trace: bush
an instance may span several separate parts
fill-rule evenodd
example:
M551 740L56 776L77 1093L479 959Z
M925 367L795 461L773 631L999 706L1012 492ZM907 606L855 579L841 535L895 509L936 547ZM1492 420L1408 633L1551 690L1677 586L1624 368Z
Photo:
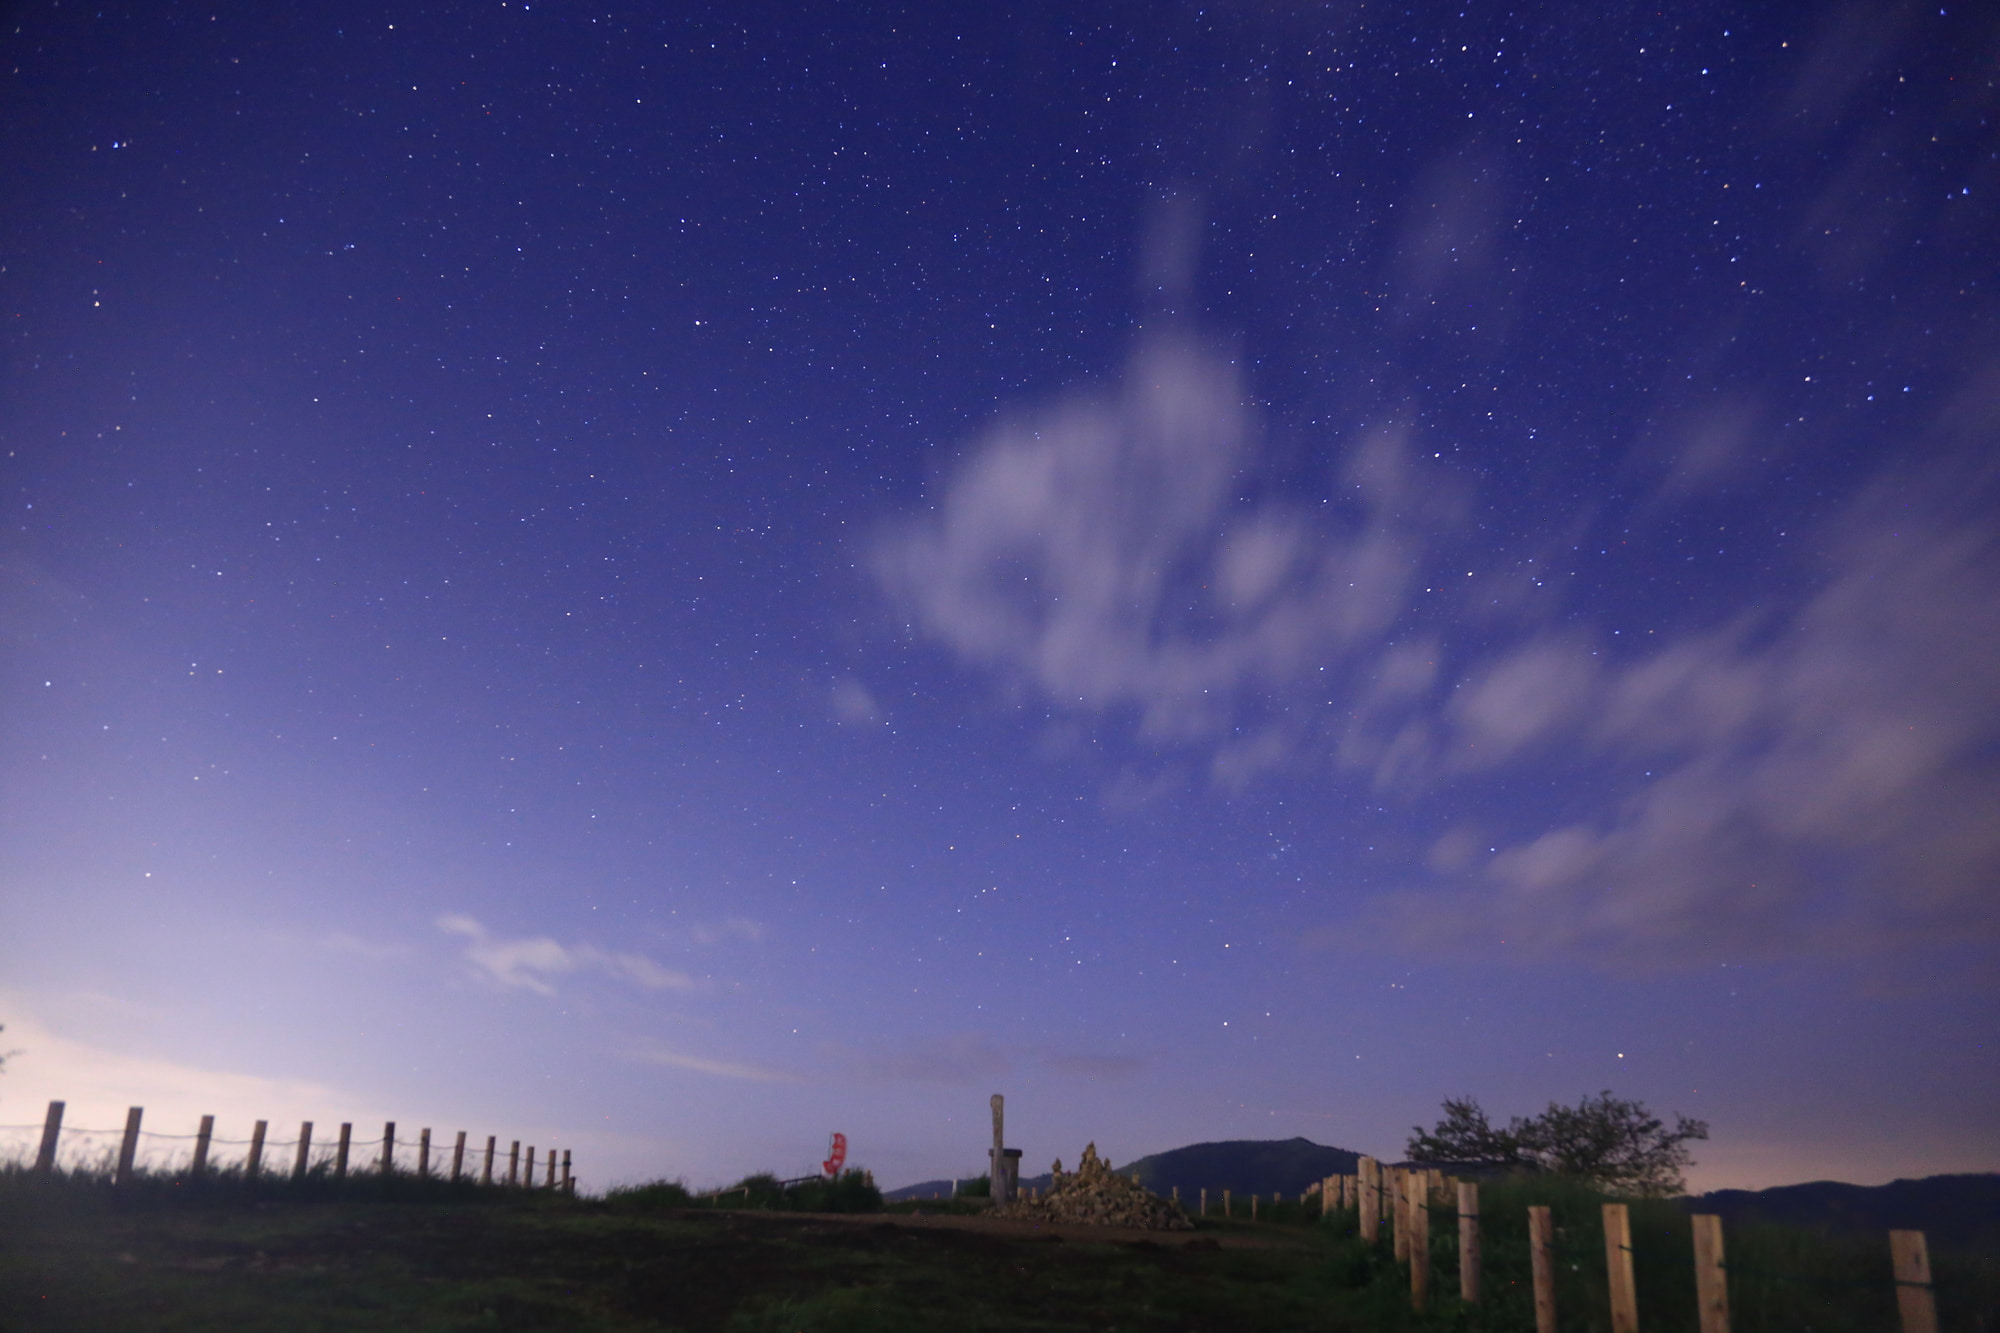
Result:
M693 1197L681 1181L670 1181L662 1179L631 1186L617 1186L608 1191L605 1197L606 1204L616 1209L646 1211L686 1208L692 1205Z

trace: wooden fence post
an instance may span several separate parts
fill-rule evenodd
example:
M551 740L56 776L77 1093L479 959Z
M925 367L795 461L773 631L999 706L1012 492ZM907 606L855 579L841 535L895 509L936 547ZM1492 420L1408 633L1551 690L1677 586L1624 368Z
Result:
M1409 1241L1407 1220L1410 1179L1408 1171L1400 1168L1390 1168L1389 1177L1393 1258L1398 1263L1406 1262L1409 1254Z
M518 1184L518 1172L520 1153L520 1141L516 1140L511 1143L507 1182L508 1187Z
M199 1124L190 1172L190 1180L199 1180L205 1172L211 1144L214 1124L214 1115L203 1115Z
M252 1137L246 1161L245 1176L246 1180L254 1181L260 1171L263 1148L269 1122L263 1120L259 1120L254 1123Z
M465 1130L457 1131L453 1153L451 1173L451 1180L455 1185L461 1178L467 1136Z
M418 1155L418 1167L417 1174L420 1179L427 1179L429 1175L429 1164L431 1132L429 1127L424 1127L420 1132Z
M1456 1186L1457 1199L1460 1272L1460 1298L1466 1304L1477 1304L1480 1300L1481 1273L1479 1188L1476 1182L1461 1180Z
M347 1173L352 1127L351 1122L343 1122L339 1130L335 1166L335 1180L344 1181Z
M1206 1217L1208 1205L1208 1190L1205 1186L1200 1189L1200 1216Z
M46 1112L43 1133L36 1159L35 1169L37 1173L46 1176L52 1172L57 1154L57 1150L66 1103L58 1100L50 1102Z
M533 1145L529 1145L526 1155L525 1187L531 1190L534 1188L535 1180L537 1148Z
M295 1160L294 1179L302 1182L308 1173L313 1127L313 1121L302 1122Z
M1359 1223L1361 1240L1372 1245L1378 1240L1380 1207L1380 1166L1374 1158L1364 1156L1359 1159Z
M1232 1192L1230 1188L1223 1189L1223 1199L1225 1210L1225 1218L1233 1220L1233 1207Z
M1632 1256L1628 1206L1621 1203L1606 1203L1602 1209L1610 1303L1611 1333L1637 1333L1638 1319Z
M1902 1333L1937 1333L1938 1328L1925 1233L1917 1230L1891 1230L1890 1237L1898 1304Z
M1258 1219L1259 1213L1258 1195L1254 1191L1251 1197L1250 1219L1254 1222Z
M489 1135L486 1143L482 1176L482 1184L489 1186L493 1183L493 1173L495 1153L497 1140L496 1136Z
M394 1172L395 1121L385 1123L380 1164L380 1174L387 1176Z
M1420 1314L1426 1309L1429 1283L1429 1203L1422 1193L1412 1191L1407 1204L1407 1246L1410 1269L1411 1298L1413 1311Z
M1551 1210L1546 1206L1530 1206L1528 1210L1534 1302L1537 1333L1557 1333L1554 1270L1552 1251L1553 1233Z
M557 1162L555 1149L553 1146L548 1150L546 1162L546 1177L545 1188L551 1190L555 1188Z
M1729 1322L1722 1218L1713 1214L1696 1214L1691 1216L1699 1326L1699 1333L1729 1333Z
M131 1107L128 1111L128 1116L117 1160L114 1184L121 1186L128 1182L132 1174L143 1112L142 1107Z
M572 1174L572 1167L571 1150L566 1148L563 1152L562 1165L562 1187L565 1194L574 1195L574 1178Z

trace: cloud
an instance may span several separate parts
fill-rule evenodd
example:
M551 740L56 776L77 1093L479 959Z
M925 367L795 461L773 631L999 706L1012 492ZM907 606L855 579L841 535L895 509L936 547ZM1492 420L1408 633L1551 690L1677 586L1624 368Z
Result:
M858 1071L870 1081L902 1081L956 1085L974 1084L1007 1073L1015 1065L1010 1053L981 1033L964 1033L948 1036L915 1040L894 1051L857 1051L831 1043L823 1051L835 1063Z
M1415 935L1501 936L1523 946L1682 960L1781 954L1803 949L1863 952L1906 943L2000 936L2000 715L2000 542L1990 521L1991 482L1937 479L1876 485L1836 525L1830 573L1818 591L1792 611L1700 632L1593 679L1571 681L1575 703L1566 710L1582 754L1644 763L1651 777L1608 811L1501 846L1468 888L1446 898L1416 894L1395 909ZM1546 712L1532 699L1520 715L1532 720Z
M866 725L880 723L883 719L883 713L873 695L862 682L851 676L843 676L835 681L831 690L831 708L834 719L844 725Z
M707 946L738 940L753 943L762 942L764 931L762 924L752 919L743 917L729 917L713 924L698 924L691 928L690 935L696 943Z
M1778 579L1740 584L1737 604L1635 649L1592 622L1590 605L1566 605L1544 557L1459 582L1451 527L1472 507L1397 429L1366 434L1336 464L1326 503L1308 506L1272 490L1238 372L1226 358L1183 339L1142 343L1115 393L1068 399L989 430L938 487L931 506L880 541L874 570L919 630L998 682L1007 698L1030 699L1056 713L1043 741L1127 720L1148 764L1122 762L1106 799L1117 809L1140 804L1191 756L1217 788L1236 791L1273 772L1343 773L1438 819L1427 856L1413 855L1408 892L1378 913L1411 944L1502 938L1530 949L1677 962L2000 937L2000 545L1991 443L2000 427L2000 368L1987 367L1941 416L1923 469L1877 482L1798 548L1815 553ZM1676 487L1695 489L1729 472L1763 424L1751 407L1735 405L1685 427ZM963 1063L944 1051L909 1066L952 1078Z
M649 989L694 990L698 983L688 975L663 967L640 954L600 950L588 945L565 946L546 936L508 940L493 938L479 921L459 913L439 916L435 924L444 932L467 938L466 958L485 979L507 988L524 988L549 997L557 992L549 979L589 969Z
M85 1131L121 1129L129 1106L143 1107L142 1128L149 1135L192 1135L201 1115L215 1114L218 1134L229 1141L247 1138L252 1122L263 1118L278 1128L273 1137L286 1138L301 1120L316 1120L323 1128L344 1119L358 1122L383 1118L383 1110L370 1099L326 1084L195 1065L153 1055L134 1055L66 1037L37 1019L24 995L4 995L7 1021L0 1048L13 1053L0 1080L0 1121L21 1124L39 1123L49 1100L65 1101L65 1160L87 1160L117 1143L115 1135ZM185 1140L142 1139L142 1149L149 1164L186 1159ZM0 1132L0 1156L35 1151L39 1131ZM241 1151L233 1146L221 1150L227 1155Z
M710 1059L682 1054L661 1048L649 1048L634 1054L632 1058L642 1062L684 1069L713 1076L753 1081L780 1082L799 1081L795 1075L748 1064Z
M876 550L875 572L927 633L1007 683L1075 713L1131 709L1142 736L1159 741L1215 743L1260 711L1275 726L1274 700L1309 686L1311 672L1370 643L1403 612L1414 578L1423 527L1447 490L1422 480L1397 431L1378 432L1356 448L1341 480L1335 519L1279 499L1246 503L1239 493L1258 458L1240 377L1230 361L1185 342L1157 338L1139 347L1120 393L1108 399L1079 398L991 432L946 483L932 513L893 532ZM1282 731L1233 754L1236 778L1291 749Z
M1141 1072L1146 1066L1146 1062L1138 1057L1104 1054L1073 1053L1069 1054L1053 1054L1043 1058L1044 1067L1063 1075L1091 1080L1127 1078Z

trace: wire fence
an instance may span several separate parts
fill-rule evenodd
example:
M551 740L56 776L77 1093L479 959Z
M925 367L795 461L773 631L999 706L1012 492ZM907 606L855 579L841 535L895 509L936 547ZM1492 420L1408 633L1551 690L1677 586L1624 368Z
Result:
M52 1102L42 1124L0 1124L0 1169L81 1176L103 1175L120 1182L135 1174L189 1178L202 1177L343 1178L350 1175L401 1175L576 1192L571 1150L461 1133L435 1135L426 1127L413 1138L397 1132L395 1121L384 1124L378 1133L346 1121L336 1126L306 1122L289 1138L268 1133L268 1122L256 1121L248 1137L216 1133L212 1116L191 1134L144 1129L142 1108L131 1108L126 1126L104 1128L67 1123L64 1102Z
M1795 1330L1991 1333L2000 1329L2000 1257L1974 1247L1931 1255L1924 1233L1911 1230L1886 1234L1749 1223L1725 1227L1718 1216L1689 1214L1674 1200L1612 1200L1583 1184L1546 1179L1479 1184L1445 1179L1441 1172L1382 1167L1365 1158L1359 1175L1329 1178L1320 1188L1321 1221L1350 1240L1351 1281L1398 1292L1418 1316L1442 1327L1567 1333L1684 1330L1693 1333L1759 1333Z

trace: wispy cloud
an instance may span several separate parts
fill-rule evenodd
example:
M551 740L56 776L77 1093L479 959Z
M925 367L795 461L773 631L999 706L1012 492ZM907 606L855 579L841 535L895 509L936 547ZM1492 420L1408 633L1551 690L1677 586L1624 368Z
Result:
M864 1079L872 1081L936 1083L954 1085L972 1084L1007 1073L1014 1065L1011 1053L981 1033L963 1033L940 1037L917 1038L891 1050L856 1050L832 1043L822 1047L823 1053L841 1066L858 1071Z
M864 725L880 723L883 719L883 713L873 693L858 679L852 676L842 676L833 683L830 695L832 714L837 722L847 725Z
M736 941L754 944L763 941L764 929L760 922L746 917L727 917L718 922L697 924L690 929L690 936L696 943L707 946Z
M465 958L483 978L506 987L527 989L543 995L556 994L552 979L581 971L595 971L649 990L694 990L699 983L686 974L660 965L638 953L604 951L589 945L564 945L547 936L504 939L492 936L478 920L462 914L445 914L435 921L441 931L467 939Z
M1147 1063L1138 1057L1114 1054L1090 1053L1049 1054L1042 1059L1043 1066L1058 1074L1095 1081L1130 1077L1142 1071Z
M1745 584L1738 605L1635 654L1540 578L1448 572L1454 524L1471 502L1394 429L1353 441L1324 505L1272 497L1239 376L1226 358L1186 342L1142 345L1117 393L1062 402L991 430L938 489L932 506L881 541L874 568L921 629L1004 686L1084 723L1130 717L1146 747L1196 757L1217 787L1237 789L1276 769L1338 770L1375 795L1438 811L1443 843L1411 864L1410 892L1388 915L1408 938L1494 935L1531 947L1673 960L2000 935L2000 665L2000 555L1990 443L2000 423L2000 370L1976 377L1939 426L1939 454L1975 460L1877 484L1817 535L1807 594ZM1690 457L1642 507L1659 513L1726 468L1759 420L1747 411L1691 427ZM1563 796L1562 818L1515 795L1482 837L1467 834L1461 796L1526 773ZM1155 782L1127 769L1110 796L1131 805Z
M1277 499L1245 505L1239 491L1258 458L1239 375L1229 361L1185 342L1158 340L1140 347L1120 393L1105 399L1079 398L993 432L942 490L933 513L895 532L876 552L876 571L887 587L906 601L925 630L970 660L1072 712L1136 709L1141 734L1154 739L1214 744L1218 770L1243 775L1290 748L1281 711L1258 703L1317 685L1313 673L1374 643L1403 612L1416 575L1423 526L1451 508L1444 478L1424 478L1395 430L1373 434L1349 458L1331 517ZM1248 721L1250 740L1231 742Z
M750 1064L694 1056L654 1047L635 1052L632 1058L641 1062L680 1068L717 1077L766 1082L799 1082L797 1075Z

